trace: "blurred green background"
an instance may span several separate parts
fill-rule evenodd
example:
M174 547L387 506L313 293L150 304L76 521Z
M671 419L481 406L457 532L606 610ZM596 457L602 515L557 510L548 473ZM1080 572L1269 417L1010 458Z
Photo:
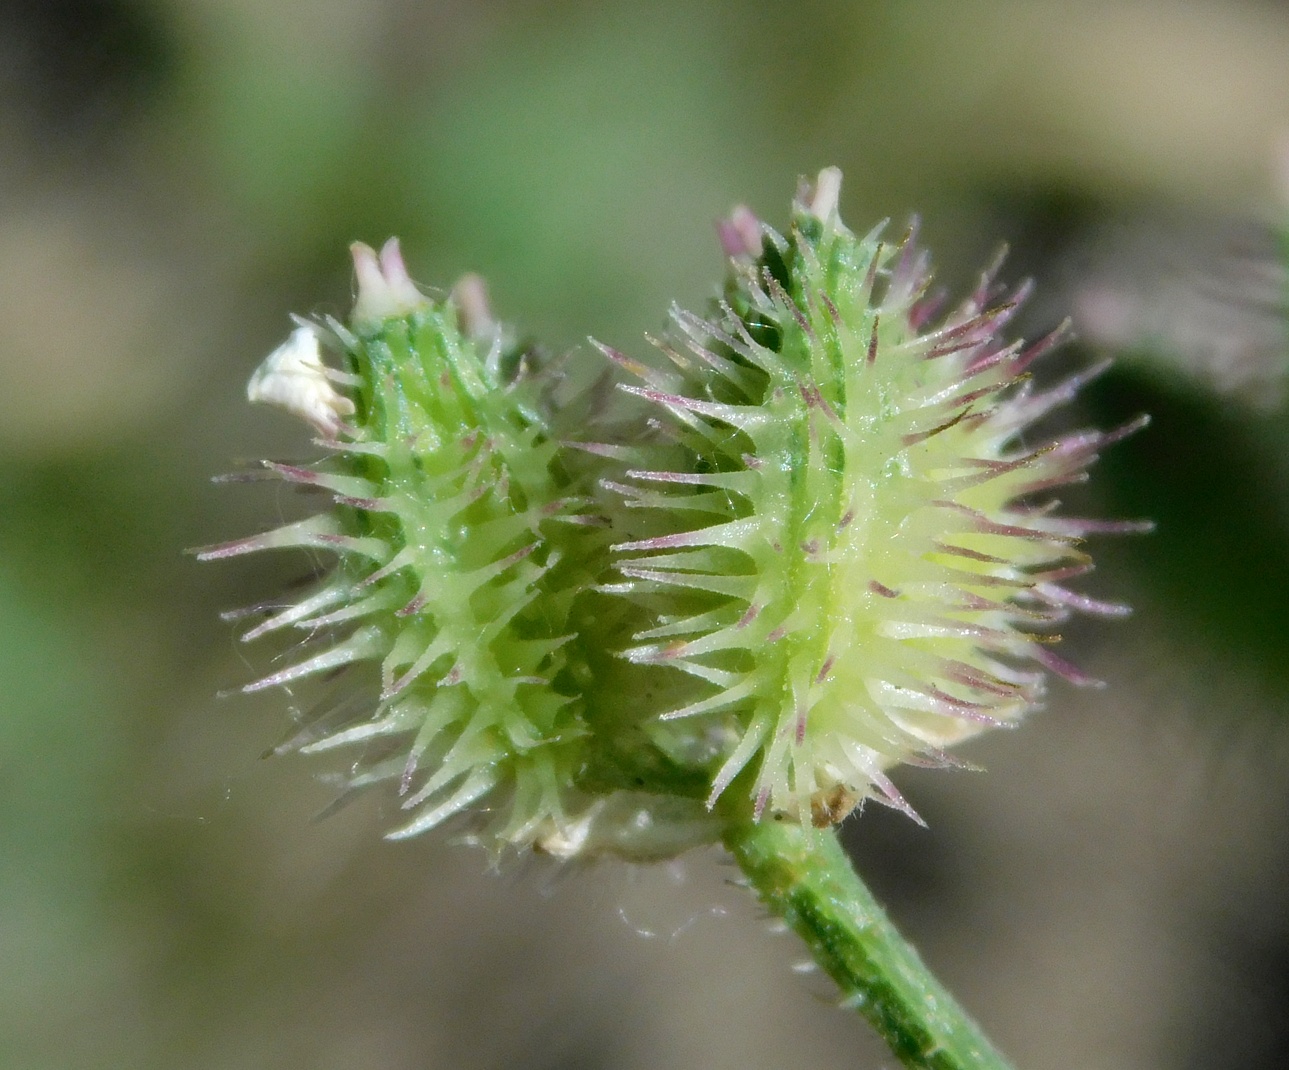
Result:
M1012 243L1011 273L1040 280L1025 329L1037 334L1072 310L1084 340L1049 363L1075 365L1110 347L1125 357L1070 418L1107 424L1148 409L1155 425L1105 459L1076 508L1158 520L1151 538L1104 542L1090 591L1137 604L1129 623L1070 628L1069 653L1111 685L1096 695L1056 686L1048 712L967 749L988 774L904 773L896 778L930 829L871 807L845 834L893 914L1020 1068L1280 1068L1289 1056L1289 567L1289 417L1278 403L1286 358L1283 278L1272 228L1289 220L1289 13L1282 4L1209 0L858 2L471 3L466 0L3 0L0 16L0 668L7 692L0 719L0 1066L44 1068L755 1068L891 1065L862 1022L833 1009L827 983L791 973L801 949L767 929L716 853L649 870L609 864L568 874L522 859L488 874L484 857L439 835L395 846L379 840L387 803L375 798L313 823L333 795L316 762L258 756L280 739L288 696L214 697L263 670L268 653L239 645L217 612L271 595L304 567L279 558L199 567L181 549L258 530L298 505L275 489L213 487L207 479L247 457L308 455L300 427L243 403L245 377L289 329L288 311L344 313L350 297L346 244L398 234L416 278L444 287L466 269L486 274L499 313L589 363L588 333L637 352L672 300L697 308L714 293L722 269L712 223L737 200L782 224L797 177L836 162L846 171L842 210L854 228L920 211L944 281L962 286L1002 239Z

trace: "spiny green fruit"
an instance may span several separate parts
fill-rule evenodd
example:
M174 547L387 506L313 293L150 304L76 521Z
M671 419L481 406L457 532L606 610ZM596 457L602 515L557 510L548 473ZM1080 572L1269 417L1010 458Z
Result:
M620 580L610 589L655 608L655 620L624 653L634 663L687 674L696 682L687 701L656 713L664 723L694 722L720 741L721 762L710 787L709 807L738 781L755 819L767 813L823 824L838 820L869 795L913 814L886 773L897 762L950 764L946 748L986 728L1011 725L1041 701L1045 668L1078 683L1091 682L1048 649L1051 627L1074 609L1116 617L1128 610L1072 592L1064 583L1091 568L1080 543L1091 532L1139 528L1057 516L1046 492L1079 479L1100 449L1141 424L1110 433L1086 431L1038 444L1025 440L1034 422L1070 398L1096 369L1044 391L1032 389L1026 369L1060 339L1060 330L1027 348L998 338L1024 294L1001 295L988 271L970 298L936 321L927 263L911 233L892 246L876 230L859 239L842 224L837 209L841 173L829 168L799 194L786 238L739 210L722 231L732 268L725 301L706 319L677 310L675 344L662 343L665 367L648 367L605 349L643 383L622 388L652 404L661 418L653 438L632 447L631 462L610 485L642 516L632 537L616 542Z
M394 778L413 817L396 835L413 835L470 808L493 815L490 835L500 842L531 843L554 834L572 819L566 811L585 736L575 689L563 684L572 597L590 551L580 504L556 463L557 446L545 424L532 375L485 316L472 283L444 302L431 301L412 284L393 240L378 255L362 244L353 247L359 294L350 324L305 322L251 379L249 398L276 404L313 423L329 458L309 467L263 462L271 476L329 493L334 507L307 520L200 552L207 560L281 546L331 551L337 560L316 588L251 629L246 640L290 626L321 640L321 650L244 688L251 692L365 662L378 667L378 693L340 725L300 748L315 752L345 745L364 748L354 786ZM342 355L344 371L323 365L320 344Z

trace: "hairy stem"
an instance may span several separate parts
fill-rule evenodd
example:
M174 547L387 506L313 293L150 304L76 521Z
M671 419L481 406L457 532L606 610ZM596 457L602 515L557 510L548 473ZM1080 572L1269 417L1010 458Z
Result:
M974 1022L927 969L913 948L897 931L854 870L833 831L806 829L796 822L731 822L723 839L762 901L783 919L806 942L816 960L841 988L845 1004L854 1007L871 1023L906 1067L933 1070L1010 1070L1010 1065L993 1047Z

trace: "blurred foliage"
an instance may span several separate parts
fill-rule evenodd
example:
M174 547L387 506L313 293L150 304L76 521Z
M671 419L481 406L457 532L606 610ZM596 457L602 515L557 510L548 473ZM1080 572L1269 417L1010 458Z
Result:
M1158 538L1119 549L1116 563L1149 599L1148 607L1161 615L1160 626L1174 631L1218 672L1243 682L1245 687L1228 691L1228 700L1198 712L1226 728L1230 719L1289 715L1284 697L1289 691L1289 630L1282 615L1289 602L1289 569L1282 567L1289 540L1289 424L1283 413L1250 413L1247 408L1215 402L1182 383L1166 384L1124 371L1117 372L1087 399L1102 422L1125 421L1133 412L1150 411L1153 422L1149 432L1104 459L1101 473L1112 509L1153 517Z
M243 405L245 375L290 327L285 313L345 310L348 241L400 235L416 276L443 287L467 269L486 274L499 312L586 362L588 332L629 350L674 299L694 307L715 291L721 269L711 224L738 199L780 223L797 176L834 162L846 170L847 219L921 216L944 281L957 286L1002 238L1043 287L1028 331L1044 330L1072 303L1067 252L1125 214L1167 219L1181 244L1234 220L1264 228L1289 213L1271 182L1273 148L1289 124L1289 13L1255 0L860 2L465 3L400 0L5 0L0 10L0 653L9 696L0 725L0 1066L64 1067L768 1066L879 1061L857 1025L816 1002L785 970L794 948L762 939L749 918L705 921L713 903L734 907L718 866L698 858L681 889L590 873L546 897L480 873L482 861L436 840L392 848L375 841L370 803L309 825L331 796L302 763L254 761L281 731L283 698L214 700L253 672L215 614L299 573L299 561L198 569L180 549L264 527L289 500L211 488L204 480L241 457L297 455L307 447L289 423ZM991 759L988 778L910 777L930 834L865 815L849 834L935 963L1021 1066L1280 1066L1289 1043L1282 1002L1289 933L1282 896L1289 769L1285 722L1289 430L1285 415L1204 390L1155 351L1104 378L1077 417L1107 423L1150 410L1155 424L1103 460L1083 502L1089 510L1157 519L1156 536L1102 545L1098 593L1131 593L1139 615L1126 627L1073 630L1081 659L1113 685L1086 703L1058 691L1052 712L972 755ZM614 920L629 902L633 927L684 936L649 942ZM1233 1004L1244 1008L1239 1049L1222 1038Z

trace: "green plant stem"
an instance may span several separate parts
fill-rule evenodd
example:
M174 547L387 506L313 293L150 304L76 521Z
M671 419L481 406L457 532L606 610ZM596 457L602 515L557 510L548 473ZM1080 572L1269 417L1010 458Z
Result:
M832 830L807 829L794 822L731 822L723 840L760 898L806 942L816 960L842 989L844 1005L853 1006L872 1024L906 1067L940 1070L1010 1070L1010 1065L994 1048L972 1020L929 971L911 945L898 932L858 876Z

